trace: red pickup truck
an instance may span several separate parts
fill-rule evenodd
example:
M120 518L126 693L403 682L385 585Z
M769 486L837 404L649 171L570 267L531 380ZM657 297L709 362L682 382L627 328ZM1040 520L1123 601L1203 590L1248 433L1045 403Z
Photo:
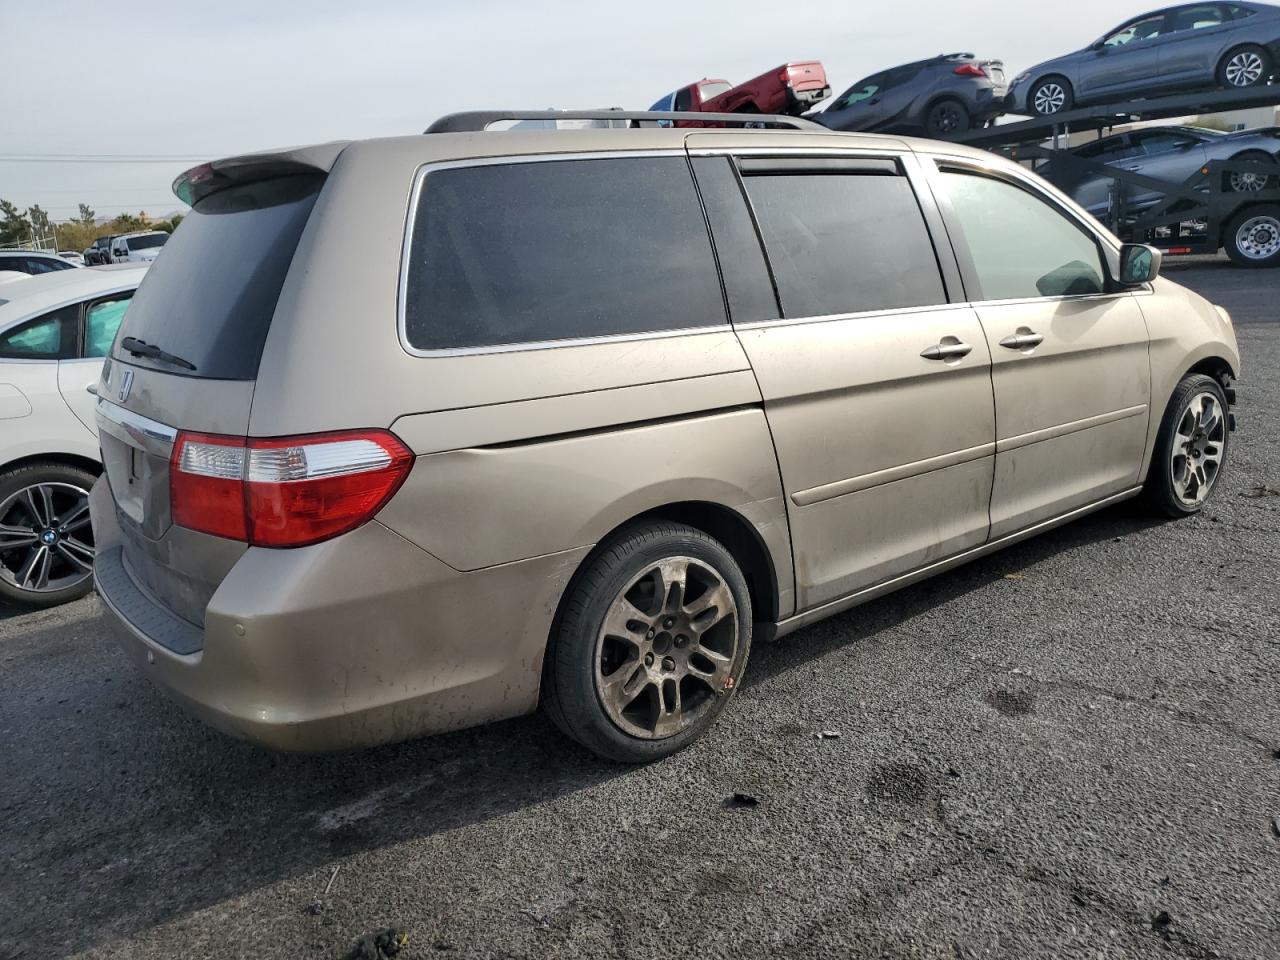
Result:
M768 71L745 83L735 86L723 79L704 79L688 85L662 98L649 109L657 111L678 111L801 115L831 95L831 91L822 62L814 60L788 63Z

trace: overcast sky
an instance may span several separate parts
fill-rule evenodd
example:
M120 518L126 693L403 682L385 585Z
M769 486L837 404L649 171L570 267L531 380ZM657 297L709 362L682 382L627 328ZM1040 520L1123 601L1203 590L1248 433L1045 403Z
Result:
M482 107L645 108L665 93L705 75L740 82L787 60L821 58L836 93L878 69L944 52L968 51L1004 60L1011 76L1035 63L1083 46L1152 3L1081 0L1052 6L1023 0L919 0L894 4L847 0L823 6L788 0L595 0L241 0L89 2L85 0L0 0L6 95L0 113L0 196L24 208L38 202L56 219L67 219L84 200L102 215L144 209L155 216L180 208L168 187L175 175L198 161L236 153L304 143L418 132L442 113ZM15 162L10 157L32 155L176 157L163 163Z

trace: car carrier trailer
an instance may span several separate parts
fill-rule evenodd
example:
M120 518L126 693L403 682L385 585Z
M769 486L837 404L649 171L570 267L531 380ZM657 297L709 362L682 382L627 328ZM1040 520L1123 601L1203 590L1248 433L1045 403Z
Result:
M1247 266L1280 266L1280 176L1280 160L1268 164L1244 160L1212 160L1183 182L1165 181L1076 155L1065 147L1064 138L1075 132L1096 131L1101 135L1116 125L1280 105L1280 85L1234 91L1214 91L1097 105L1045 117L998 125L950 138L957 142L994 151L1017 161L1034 163L1036 171L1050 181L1064 184L1085 173L1111 179L1110 202L1102 222L1125 241L1150 243L1169 254L1214 254L1224 249L1234 262ZM1254 172L1268 177L1269 188L1251 192L1234 192L1228 187L1232 172ZM1130 186L1160 193L1158 203L1133 210L1127 201Z

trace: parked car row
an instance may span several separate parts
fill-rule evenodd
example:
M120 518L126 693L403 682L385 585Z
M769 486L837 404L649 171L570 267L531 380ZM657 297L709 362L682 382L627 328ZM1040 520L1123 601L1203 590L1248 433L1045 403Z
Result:
M102 265L110 263L145 263L153 261L170 235L163 231L140 231L132 233L99 237L82 253L86 265Z

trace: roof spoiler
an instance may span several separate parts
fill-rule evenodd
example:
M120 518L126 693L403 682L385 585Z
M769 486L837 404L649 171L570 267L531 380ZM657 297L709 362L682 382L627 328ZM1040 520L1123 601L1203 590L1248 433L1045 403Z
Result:
M250 154L216 160L192 168L179 175L172 184L172 189L177 198L192 206L205 197L234 185L293 175L329 172L338 156L350 141L338 141L319 145Z
M425 130L424 134L484 131L494 123L511 120L584 120L625 121L627 128L658 126L660 121L670 125L678 121L756 126L760 127L829 132L824 126L800 117L760 114L657 111L587 110L534 110L530 111L510 110L456 112L439 118Z

